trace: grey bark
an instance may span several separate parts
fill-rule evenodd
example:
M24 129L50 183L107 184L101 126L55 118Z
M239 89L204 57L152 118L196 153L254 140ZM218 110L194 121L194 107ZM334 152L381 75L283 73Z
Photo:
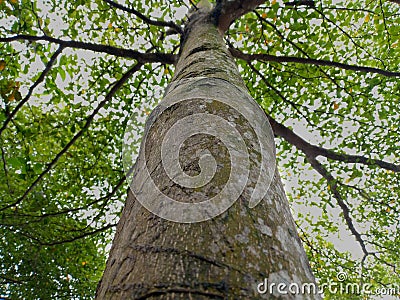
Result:
M186 37L176 69L174 78L166 92L165 98L150 116L145 129L146 140L142 144L138 160L135 166L133 182L143 182L143 169L145 165L162 193L180 202L201 202L219 193L228 180L230 172L234 167L230 165L230 154L220 139L203 134L194 135L185 141L179 151L180 164L188 176L199 175L199 149L208 149L217 162L216 173L211 182L200 188L189 188L180 186L170 179L163 167L161 160L161 144L167 131L177 120L199 113L207 113L220 116L232 123L244 138L249 153L250 169L245 188L235 203L224 213L210 220L198 223L183 224L164 220L145 209L130 191L120 219L104 274L96 292L96 299L294 299L319 299L319 295L283 295L276 292L263 294L257 293L257 286L266 279L271 283L315 283L295 226L278 172L274 174L270 188L259 205L249 209L249 200L256 185L261 167L260 149L255 131L246 119L228 105L220 104L230 98L240 102L244 109L256 105L249 95L232 58L225 46L221 33L206 14L199 12L186 27ZM169 106L167 101L174 101L179 98L188 99ZM271 164L276 157L270 157L266 164ZM160 199L150 199L156 202Z

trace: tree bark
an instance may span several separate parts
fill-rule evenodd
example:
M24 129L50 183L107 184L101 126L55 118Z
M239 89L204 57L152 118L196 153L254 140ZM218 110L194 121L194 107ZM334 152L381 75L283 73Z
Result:
M104 274L96 292L96 299L288 299L319 299L319 295L284 295L277 292L260 294L256 287L266 279L271 283L315 283L295 226L278 172L269 166L275 166L275 156L262 159L263 143L267 142L265 153L274 153L273 136L266 116L249 95L235 63L225 46L222 35L207 13L200 11L193 16L186 28L185 39L176 68L175 75L160 104L152 113L147 122L139 156L134 168L133 187L134 193L130 191L118 226ZM187 138L178 149L162 149L161 144L178 136L168 136L168 131L177 121L189 116L194 119L193 128L198 125L196 115L201 113L213 115L230 122L242 137L248 152L248 171L243 190L238 188L238 200L220 215L202 222L190 223L191 214L185 216L186 210L179 211L175 216L189 221L182 223L165 220L150 212L138 201L138 197L145 198L146 206L158 215L163 215L163 207L157 206L165 195L183 203L200 203L219 194L233 177L239 187L242 183L231 171L242 168L242 158L232 163L232 152L227 149L225 136L213 136L202 131ZM172 156L179 151L179 163L187 175L194 177L207 170L202 165L200 156L204 148L213 156L215 161L213 179L200 187L185 187L174 182L163 164L163 155ZM153 180L162 194L147 192L146 187L149 180ZM251 122L264 126L268 126L266 136L257 136L257 130ZM264 179L265 189L272 182L266 195L253 192L261 187L256 184ZM262 201L254 208L250 208L252 196L262 196ZM208 124L212 130L218 130L219 124ZM226 200L221 199L222 206L226 209ZM264 170L273 170L272 175Z

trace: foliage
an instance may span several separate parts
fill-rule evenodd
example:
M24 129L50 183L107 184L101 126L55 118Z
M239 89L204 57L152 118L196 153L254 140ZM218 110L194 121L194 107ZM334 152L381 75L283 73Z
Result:
M0 200L0 296L14 299L91 298L102 271L112 230L117 221L127 190L120 155L124 129L135 106L145 116L155 104L154 91L165 87L173 72L173 61L179 52L180 32L189 5L188 1L125 1L123 8L110 1L52 1L0 0ZM271 0L234 22L225 36L250 92L270 117L276 136L279 167L287 186L288 194L314 273L321 283L335 279L338 272L347 271L349 283L367 282L378 288L400 284L398 271L400 174L399 111L400 82L399 5L393 1L349 1L319 0L307 5L306 1L283 2ZM340 295L340 299L355 299L356 295ZM327 299L339 297L327 291Z

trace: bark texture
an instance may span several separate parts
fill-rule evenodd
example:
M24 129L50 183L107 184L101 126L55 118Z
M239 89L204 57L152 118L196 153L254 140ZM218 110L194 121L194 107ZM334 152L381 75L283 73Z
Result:
M232 168L229 153L221 139L204 134L193 135L179 148L170 151L179 151L179 162L187 175L196 176L202 171L199 167L199 149L207 149L216 161L216 172L211 182L200 188L182 187L170 179L162 165L160 145L169 128L178 120L201 112L216 115L230 121L245 139L249 153L250 169L245 188L238 199L226 212L208 221L190 224L176 223L162 219L145 209L135 198L134 194L130 192L119 223L105 271L97 290L96 299L306 299L319 299L318 296L299 295L259 294L256 287L267 278L269 283L308 283L315 282L297 232L277 170L273 177L271 187L259 205L251 209L248 205L262 167L259 147L255 130L244 117L231 107L223 104L226 99L233 99L251 111L256 104L248 94L234 62L225 46L220 32L205 12L198 12L186 28L186 37L173 80L166 92L165 98L150 116L145 129L146 140L142 144L140 154L134 170L134 181L143 183L143 167L147 167L152 178L163 193L180 202L201 202L219 193L228 180ZM270 157L266 164L271 163L276 157ZM189 100L175 101L180 98Z

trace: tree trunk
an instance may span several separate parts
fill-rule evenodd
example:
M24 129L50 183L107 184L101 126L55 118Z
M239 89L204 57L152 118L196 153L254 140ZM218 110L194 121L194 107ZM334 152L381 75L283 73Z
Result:
M96 299L270 299L278 298L295 299L319 299L318 295L287 295L274 292L258 293L267 287L261 284L266 278L269 283L298 283L314 283L314 279L298 235L278 173L275 169L273 135L265 115L249 95L232 58L226 48L222 36L207 14L198 12L186 27L186 36L174 77L158 107L152 112L147 123L138 159L135 165L131 191L122 214L104 274L96 292ZM171 128L180 120L184 120L183 126L178 126L170 133ZM185 171L182 177L176 172L177 166ZM178 152L180 162L171 165ZM230 124L222 128L224 124L222 120ZM172 202L167 199L173 199L179 202ZM261 200L257 207L251 208ZM247 149L243 155L243 146Z

